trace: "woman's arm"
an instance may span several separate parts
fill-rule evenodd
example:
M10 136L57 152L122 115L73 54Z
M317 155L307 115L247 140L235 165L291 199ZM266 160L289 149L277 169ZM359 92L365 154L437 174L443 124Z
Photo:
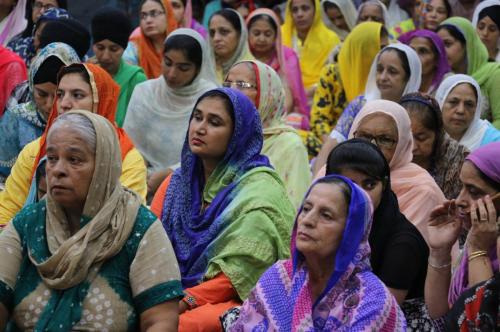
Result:
M157 305L148 309L141 314L140 318L141 332L174 332L178 331L178 323L179 319L178 306L178 300L172 300Z

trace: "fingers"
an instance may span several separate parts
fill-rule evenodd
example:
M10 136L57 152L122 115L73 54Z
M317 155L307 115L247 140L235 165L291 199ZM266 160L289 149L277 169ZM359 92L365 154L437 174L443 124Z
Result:
M473 202L471 205L470 215L471 219L472 226L477 226L478 222L479 224L479 219L476 202Z
M490 223L495 223L497 219L497 212L493 202L490 196L491 195L486 195L485 199L484 197L485 207L487 211L488 219Z
M488 212L486 208L485 202L481 198L476 201L476 207L479 213L478 217L480 222L488 222Z

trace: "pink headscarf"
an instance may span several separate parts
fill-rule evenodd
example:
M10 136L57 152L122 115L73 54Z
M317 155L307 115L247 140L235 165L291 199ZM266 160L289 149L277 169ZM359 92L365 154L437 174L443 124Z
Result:
M25 17L26 0L19 0L15 6L9 14L4 20L7 20L5 25L2 31L0 31L0 45L6 46L11 39L22 32L23 32L27 25L27 21Z
M411 122L406 110L398 104L391 101L383 100L368 101L355 118L349 134L349 138L353 138L353 134L358 128L363 119L370 114L381 113L388 115L393 119L397 127L398 135L398 141L394 155L389 164L391 171L391 186L398 199L401 212L417 227L426 240L427 238L427 231L426 227L431 211L445 200L444 195L434 180L426 170L411 162L413 158L413 140L411 128Z

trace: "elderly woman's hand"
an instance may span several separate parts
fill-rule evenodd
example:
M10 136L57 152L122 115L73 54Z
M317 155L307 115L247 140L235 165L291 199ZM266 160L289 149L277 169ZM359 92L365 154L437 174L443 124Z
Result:
M471 217L471 228L468 235L467 242L468 252L487 251L496 243L498 232L497 224L500 220L498 217L495 207L489 195L486 195L483 199L479 199L472 204L470 213Z
M435 208L431 213L429 222L427 226L428 234L428 242L430 249L430 256L429 260L433 260L433 265L438 266L447 264L451 259L451 250L459 235L461 229L462 223L461 219L456 215L456 204L454 200L450 200Z

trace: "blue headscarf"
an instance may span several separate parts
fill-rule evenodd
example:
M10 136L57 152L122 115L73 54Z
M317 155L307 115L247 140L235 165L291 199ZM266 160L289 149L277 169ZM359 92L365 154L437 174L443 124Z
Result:
M207 92L198 99L194 110L200 101L207 97L217 95L228 98L232 107L228 110L232 113L234 121L234 130L223 159L205 183L202 162L200 158L192 153L190 149L187 134L182 153L181 166L173 175L165 197L161 219L164 227L168 234L175 251L182 277L183 287L192 287L201 281L206 270L210 259L213 255L209 247L217 238L220 233L230 224L229 218L224 218L225 208L232 202L236 195L236 188L241 177L247 172L254 168L263 166L271 167L268 158L260 154L263 143L263 137L261 121L258 112L252 102L243 94L236 90L225 88L219 88ZM202 206L204 201L210 204L206 210L202 212Z

